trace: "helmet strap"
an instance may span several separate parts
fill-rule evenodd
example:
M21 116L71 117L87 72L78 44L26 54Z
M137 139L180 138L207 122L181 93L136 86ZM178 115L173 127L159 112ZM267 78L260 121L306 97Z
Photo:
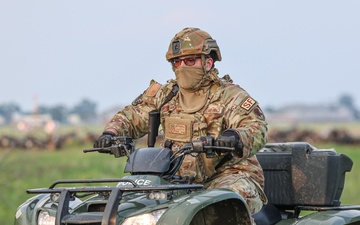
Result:
M204 74L206 74L210 71L206 71L206 58L204 54L201 54L202 65L203 71L204 69Z

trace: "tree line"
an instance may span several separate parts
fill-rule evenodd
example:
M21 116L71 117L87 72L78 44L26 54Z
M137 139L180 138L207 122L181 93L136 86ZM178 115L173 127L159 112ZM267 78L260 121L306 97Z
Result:
M80 102L69 108L62 104L59 104L51 106L39 105L39 107L33 111L29 112L23 111L17 103L13 102L0 104L0 117L3 117L3 123L8 124L12 123L13 116L17 114L21 115L40 114L50 114L53 120L59 123L67 123L69 115L75 114L79 116L82 122L93 122L97 120L97 104L93 101L84 97ZM360 112L356 106L354 99L351 95L347 94L343 94L338 98L337 104L345 107L351 112L356 120L360 120ZM267 107L264 111L271 112L275 112L278 111L271 107Z
M68 116L72 114L78 115L83 122L92 122L96 120L97 116L97 104L93 101L85 98L83 99L72 107L67 107L63 104L59 104L52 106L39 105L33 112L22 111L21 106L14 102L0 104L0 116L2 116L5 124L10 124L15 114L21 115L42 114L47 114L51 115L52 119L57 122L62 123L67 123Z

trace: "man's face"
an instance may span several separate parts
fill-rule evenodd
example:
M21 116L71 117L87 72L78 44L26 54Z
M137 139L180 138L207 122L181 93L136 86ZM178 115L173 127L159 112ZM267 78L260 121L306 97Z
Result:
M195 67L202 68L202 63L201 56L199 55L188 55L186 56L182 56L171 60L172 65L175 69L179 67L187 67L191 66ZM212 68L213 62L213 60L210 56L209 58L205 58L205 66L206 72L210 70Z

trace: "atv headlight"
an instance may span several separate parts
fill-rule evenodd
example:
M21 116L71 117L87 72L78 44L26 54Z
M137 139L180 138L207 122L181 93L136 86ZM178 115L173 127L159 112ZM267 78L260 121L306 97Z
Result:
M38 220L37 224L40 225L55 225L55 217L50 215L47 211L40 211L39 215L38 216Z
M163 214L166 210L167 209L162 209L160 210L154 211L149 213L143 214L136 216L127 218L122 224L123 225L155 225L159 219Z

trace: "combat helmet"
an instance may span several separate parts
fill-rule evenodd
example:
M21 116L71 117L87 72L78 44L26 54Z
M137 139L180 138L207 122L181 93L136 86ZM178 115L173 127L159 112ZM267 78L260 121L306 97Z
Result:
M197 28L184 28L183 30L176 34L170 43L168 50L166 54L166 59L169 61L174 58L180 57L186 55L198 55L203 54L208 55L210 54L215 61L221 61L221 55L220 50L215 40L206 32Z

